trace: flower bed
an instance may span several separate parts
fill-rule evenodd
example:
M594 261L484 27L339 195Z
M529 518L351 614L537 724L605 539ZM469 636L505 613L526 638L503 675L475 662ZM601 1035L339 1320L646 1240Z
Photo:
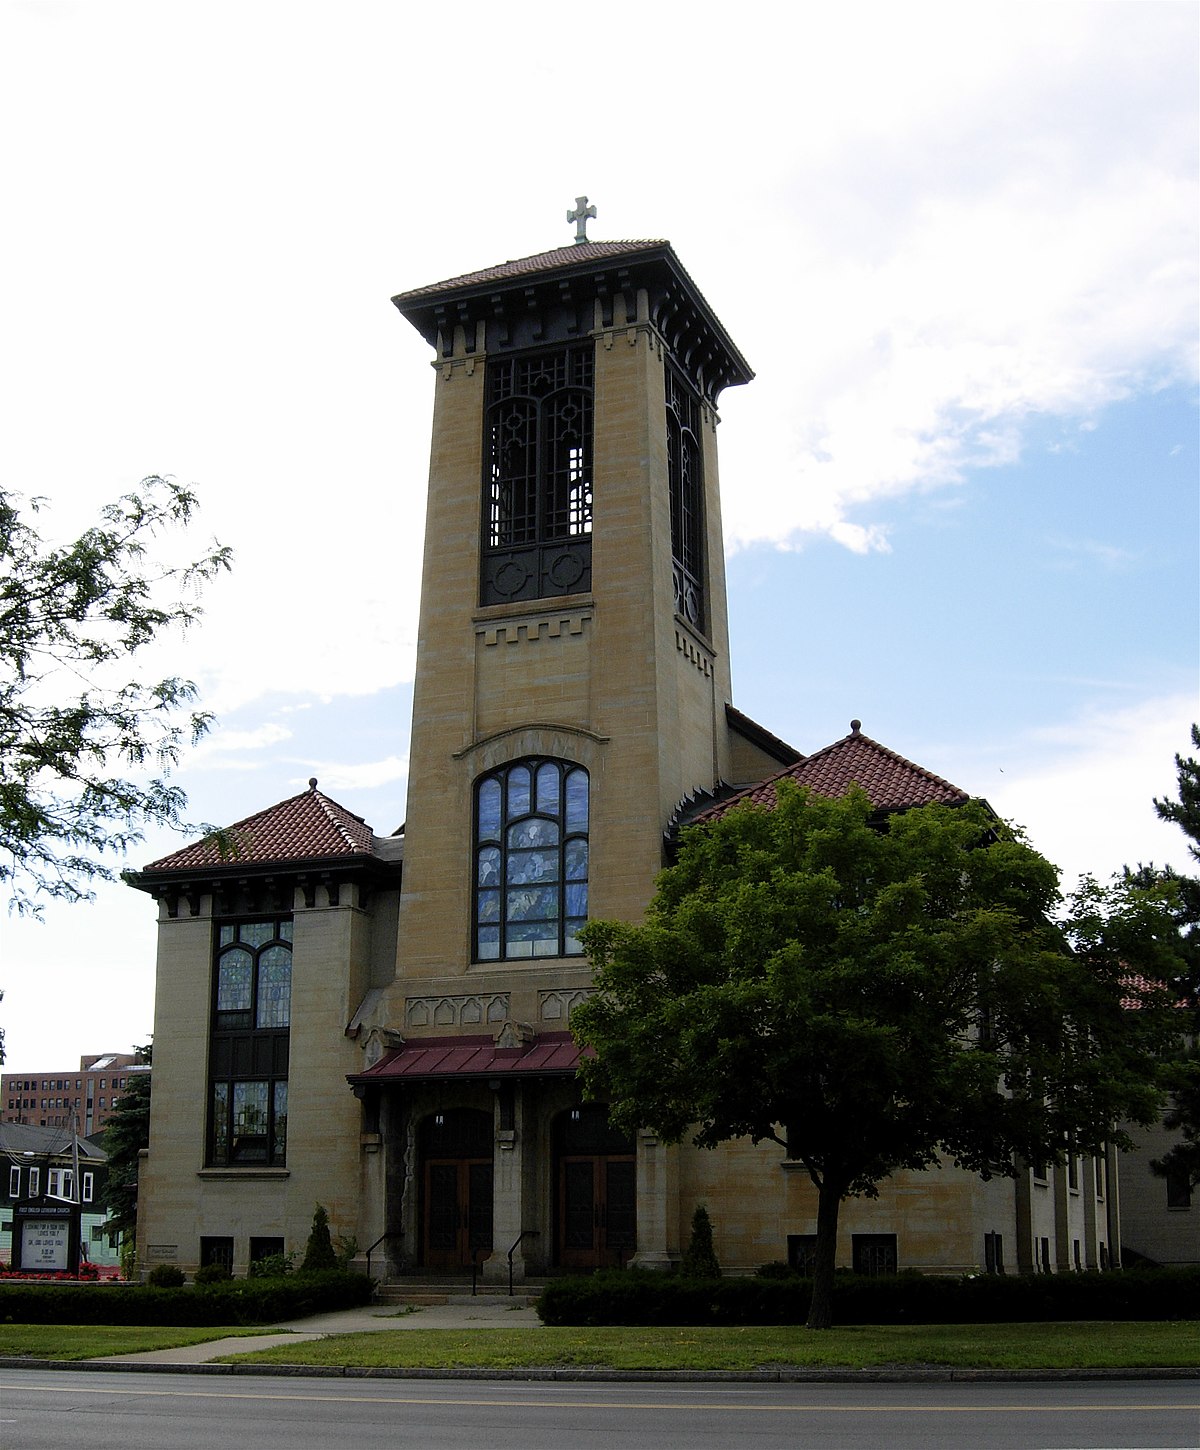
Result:
M83 1263L77 1272L51 1270L43 1271L7 1266L0 1266L0 1280L34 1283L61 1282L98 1282L102 1276L98 1266L88 1263Z

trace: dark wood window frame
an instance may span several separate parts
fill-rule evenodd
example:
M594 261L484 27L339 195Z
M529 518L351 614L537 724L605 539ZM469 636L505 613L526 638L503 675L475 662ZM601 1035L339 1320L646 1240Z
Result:
M234 1243L233 1236L200 1236L199 1261L201 1268L216 1264L226 1268L231 1274L233 1267Z
M287 1108L290 1023L292 918L287 916L216 922L212 987L206 1164L211 1167L280 1167L286 1163Z
M854 1273L871 1276L890 1275L898 1272L898 1252L897 1237L894 1233L852 1234L852 1264Z
M673 560L672 564L674 611L696 629L702 631L706 628L704 492L700 426L701 410L698 396L676 368L668 364L666 371L666 409L667 449Z
M591 586L594 346L590 342L552 350L488 358L486 387L480 601L484 606L588 592Z

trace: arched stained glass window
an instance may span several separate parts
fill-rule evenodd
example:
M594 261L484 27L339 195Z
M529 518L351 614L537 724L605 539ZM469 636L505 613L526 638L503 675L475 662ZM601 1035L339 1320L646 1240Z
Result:
M260 1165L282 1166L286 1160L286 1136L293 923L290 917L255 921L218 923L216 935L213 1009L210 1038L208 1163L213 1166Z
M576 955L582 952L577 935L587 918L589 781L586 769L567 761L532 758L507 764L481 778L476 784L475 807L474 958L479 961Z

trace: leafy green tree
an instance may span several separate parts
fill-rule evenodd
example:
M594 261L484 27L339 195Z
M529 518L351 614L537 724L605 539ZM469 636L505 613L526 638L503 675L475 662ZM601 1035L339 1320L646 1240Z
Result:
M1188 1009L1189 1039L1168 1070L1172 1102L1164 1116L1166 1126L1181 1133L1179 1141L1151 1167L1161 1175L1183 1175L1193 1187L1200 1185L1200 875L1186 875L1170 869L1156 870L1153 866L1140 869L1132 875L1164 893L1169 901L1176 930L1179 959L1171 979L1178 992L1178 998ZM1188 852L1200 869L1200 763L1195 756L1175 755L1179 800L1154 799L1155 810L1161 819L1178 824L1188 839ZM1200 752L1200 727L1193 723L1190 732L1192 747Z
M151 1096L151 1072L129 1073L126 1087L117 1100L104 1131L102 1144L108 1160L108 1175L100 1200L110 1215L107 1230L111 1242L116 1243L123 1238L132 1241L136 1231L139 1155L149 1144ZM153 1057L151 1044L134 1048L136 1061L149 1066Z
M210 716L193 708L196 687L184 678L127 678L122 664L173 628L186 628L198 618L201 586L230 565L230 551L214 542L195 562L177 565L160 562L166 534L189 525L197 506L194 493L165 478L149 477L132 493L102 508L100 522L63 547L45 543L31 521L43 501L24 502L0 490L0 886L17 912L40 914L39 898L87 899L91 883L113 876L103 857L139 842L148 826L179 826L185 795L164 781L186 740L196 740L209 726Z
M1200 1012L1200 875L1190 876L1167 869L1159 874L1161 881L1174 890L1174 913L1178 929L1181 961L1177 982L1193 1008ZM1154 805L1159 818L1178 825L1188 839L1188 852L1200 873L1200 763L1195 756L1175 755L1179 800L1155 799ZM1190 731L1192 747L1200 752L1200 726L1193 724Z
M301 1267L301 1272L314 1272L338 1268L338 1258L333 1246L327 1211L323 1205L317 1204Z
M781 783L775 809L740 808L684 835L677 863L662 874L643 925L593 922L582 936L595 969L595 994L572 1017L576 1037L597 1054L580 1067L589 1095L610 1102L610 1118L624 1130L649 1127L671 1142L689 1133L701 1148L739 1137L772 1141L805 1166L818 1194L812 1328L830 1325L839 1206L850 1196L876 1196L880 1182L901 1169L927 1169L944 1157L984 1177L1015 1174L1017 1159L1062 1161L1065 1151L1092 1152L1128 1140L1119 1123L1153 1121L1161 1104L1154 1053L1164 1017L1148 994L1145 1013L1122 1010L1129 989L1100 896L1082 904L1065 932L1049 920L1059 901L1056 869L980 804L923 807L877 820L861 790L831 801ZM1150 903L1129 899L1125 927L1134 935Z

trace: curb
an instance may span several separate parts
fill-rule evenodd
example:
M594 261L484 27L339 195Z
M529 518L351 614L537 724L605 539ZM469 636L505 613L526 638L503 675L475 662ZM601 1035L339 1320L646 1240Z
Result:
M629 1370L552 1367L516 1369L345 1367L270 1364L190 1363L118 1363L102 1359L62 1361L18 1356L0 1356L0 1369L20 1369L297 1378L357 1378L539 1382L660 1383L1009 1383L1200 1380L1200 1367L1157 1367L1118 1369L1065 1369L1019 1370L921 1367L789 1369L742 1371Z

